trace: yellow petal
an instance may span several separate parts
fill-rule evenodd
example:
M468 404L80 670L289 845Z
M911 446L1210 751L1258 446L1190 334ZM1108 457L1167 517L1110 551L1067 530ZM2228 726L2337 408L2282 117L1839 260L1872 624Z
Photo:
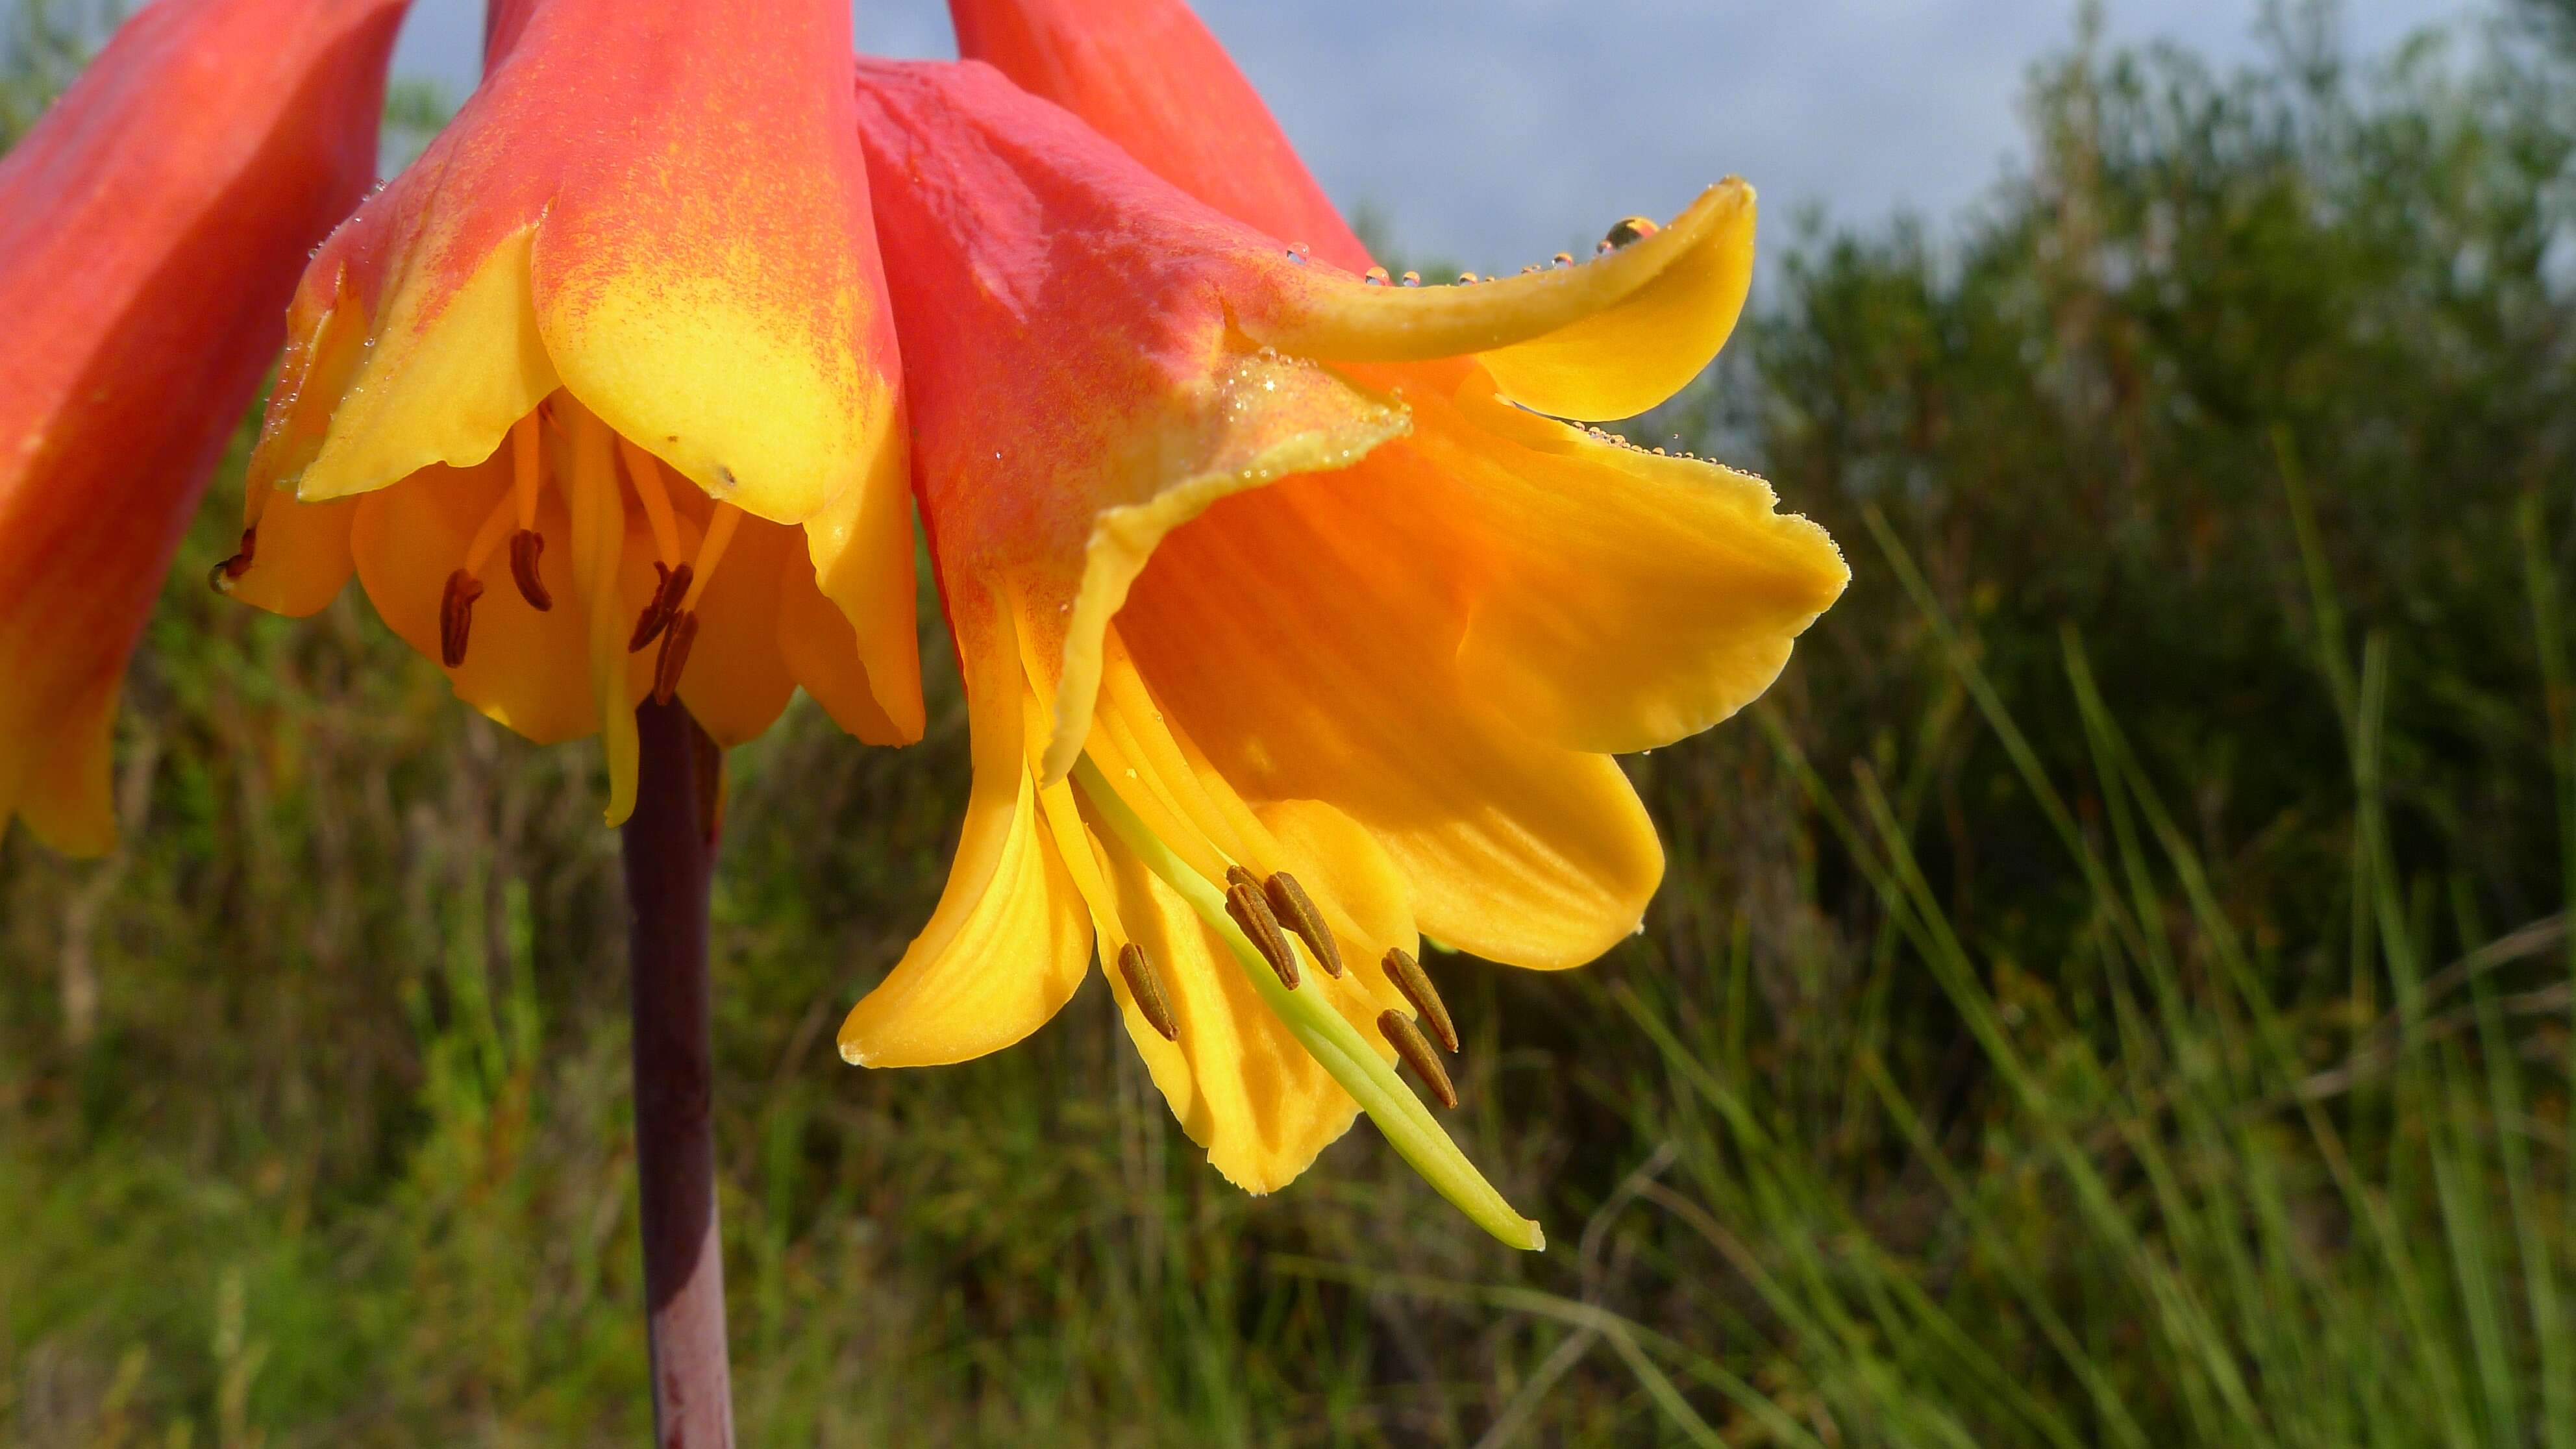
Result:
M439 287L405 288L396 294L348 391L339 395L321 450L294 481L298 496L312 503L381 489L433 464L467 467L490 457L510 428L560 384L537 330L530 289L529 233L521 230L495 246L470 277L451 292Z
M1478 589L1456 660L1466 690L1528 731L1572 749L1613 754L1659 747L1722 721L1766 690L1785 665L1795 639L1842 593L1850 574L1830 537L1805 518L1779 512L1774 492L1761 479L1698 460L1652 455L1471 394L1460 412L1426 400L1406 453L1423 464L1415 486L1438 491L1423 525L1448 531L1447 557L1475 554L1488 582Z
M745 516L697 605L698 632L678 685L678 696L714 740L727 747L742 744L764 732L791 700L797 683L780 646L780 583L782 562L804 560L797 529ZM695 553L696 528L685 518L679 524L691 553ZM652 658L650 646L635 659Z
M68 856L89 857L104 855L116 846L117 834L111 779L113 728L122 672L112 672L65 708L48 744L41 744L15 803L19 814L38 840ZM0 790L0 828L9 819L9 801ZM0 760L0 774L4 776L9 762Z
M807 550L799 547L788 549L780 560L778 649L796 681L842 729L871 745L901 745L918 740L922 724L917 688L910 694L913 710L909 732L890 718L875 696L870 675L860 656L857 635L845 615L820 592Z
M858 487L831 497L805 527L809 561L805 584L791 580L784 588L790 611L811 618L804 596L816 588L841 611L866 693L888 729L872 734L858 698L847 693L848 674L837 658L819 652L825 643L838 650L838 637L817 626L811 653L799 644L788 649L800 679L850 732L874 744L908 744L920 739L925 721L920 689L913 503L900 413L880 440ZM829 671L831 679L820 692L813 685Z
M931 920L887 977L852 1009L839 1031L840 1051L853 1064L881 1067L935 1065L971 1059L1013 1044L1045 1024L1081 984L1093 945L1089 920L1043 819L1022 744L1027 700L1015 653L999 635L1000 618L961 609L959 651L966 668L974 776L963 830L945 890Z
M1635 251L1691 224L1699 228L1695 239L1650 281L1616 303L1558 330L1479 355L1504 397L1544 413L1586 421L1632 417L1664 402L1692 380L1721 349L1739 319L1748 294L1754 265L1755 198L1751 188L1739 182L1716 187L1666 231L1628 248Z
M351 537L358 500L354 498L306 504L285 490L270 490L256 518L252 565L241 576L222 585L226 595L266 610L291 617L306 617L326 607L340 592L355 568Z
M1353 363L1418 361L1480 353L1508 396L1541 411L1585 419L1624 417L1650 409L1687 384L1720 349L1739 316L1750 281L1755 204L1752 188L1732 179L1707 190L1671 224L1642 240L1591 261L1473 284L1419 288L1373 286L1317 270L1311 285L1281 290L1275 302L1247 313L1241 325L1257 340L1300 355Z
M1228 499L1170 537L1138 581L1118 626L1146 681L1217 771L1251 801L1326 800L1373 833L1411 885L1414 915L1426 934L1501 961L1555 969L1589 960L1635 929L1663 868L1651 825L1615 762L1537 741L1469 694L1455 667L1465 601L1435 570L1414 566L1388 539L1338 525L1388 504L1370 488L1382 469L1316 476Z

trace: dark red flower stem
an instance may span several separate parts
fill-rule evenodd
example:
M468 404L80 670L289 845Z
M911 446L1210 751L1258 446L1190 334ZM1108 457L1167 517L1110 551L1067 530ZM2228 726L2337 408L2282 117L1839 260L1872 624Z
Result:
M637 712L640 752L636 807L621 833L629 914L637 1160L656 1437L659 1449L731 1449L733 1439L719 1223L715 1191L708 955L708 904L716 835L711 818L716 756L683 706L646 702Z

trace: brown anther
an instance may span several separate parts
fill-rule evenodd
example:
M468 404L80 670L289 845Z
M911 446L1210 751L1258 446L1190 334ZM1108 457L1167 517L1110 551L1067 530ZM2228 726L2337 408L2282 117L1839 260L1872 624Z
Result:
M1130 941L1119 949L1117 967L1139 1012L1159 1034L1169 1041L1177 1041L1177 1026L1167 999L1149 959L1140 947Z
M1454 1053L1459 1050L1460 1040L1450 1013L1417 960L1404 950L1391 948L1384 958L1383 967L1391 981L1429 1024L1432 1032L1446 1050Z
M1364 280L1367 284L1383 286L1389 284L1392 279L1387 269L1381 266L1373 266L1365 273Z
M1247 868L1239 864L1229 864L1225 874L1229 886L1240 885L1260 889L1260 879Z
M484 593L484 586L475 576L460 568L453 571L446 582L439 614L442 661L450 669L461 667L465 659L470 632L473 603Z
M1284 871L1272 875L1264 886L1265 898L1276 920L1306 943L1321 968L1328 976L1338 979L1344 975L1344 967L1334 936L1311 899L1294 878Z
M639 651L655 640L669 625L688 589L692 576L691 564L668 566L656 561L654 565L659 576L655 594L639 618L629 642L630 653Z
M214 566L209 575L209 585L218 594L229 594L231 583L244 575L252 567L256 546L256 527L242 530L236 553Z
M1436 1100L1445 1108L1455 1108L1459 1100L1454 1086L1440 1061L1415 1025L1399 1012L1388 1010L1379 1014L1378 1023L1380 1031L1408 1067L1420 1078Z
M663 634L662 646L656 660L652 692L656 703L667 704L672 700L698 628L697 614L693 609L673 613Z
M522 596L530 606L540 612L551 611L551 597L542 580L539 569L544 543L543 535L535 530L521 529L514 533L510 541L511 572Z
M1603 241L1610 248L1621 248L1654 235L1662 228L1650 218L1642 216L1631 216L1622 219L1610 228Z
M1229 914L1272 968L1285 988L1293 990L1300 986L1301 976L1295 952L1274 918L1258 885L1247 881L1230 885L1226 895L1226 907Z

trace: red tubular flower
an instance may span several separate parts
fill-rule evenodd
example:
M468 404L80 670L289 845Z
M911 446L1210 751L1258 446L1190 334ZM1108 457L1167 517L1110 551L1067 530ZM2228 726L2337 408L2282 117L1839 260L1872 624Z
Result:
M949 0L961 56L990 63L1023 89L1069 110L1151 172L1217 210L1283 241L1306 244L1315 256L1358 274L1366 272L1373 260L1297 156L1262 100L1212 35L1181 0Z
M1406 289L1332 265L1180 194L1071 117L974 64L860 66L860 109L916 423L916 482L967 684L976 782L947 894L904 960L843 1024L843 1054L868 1066L949 1062L1006 1046L1041 1025L1078 986L1096 941L1135 1042L1183 1124L1227 1177L1257 1192L1286 1184L1365 1106L1417 1165L1440 1158L1435 1126L1377 1074L1398 1053L1445 1096L1438 1064L1411 1019L1444 1020L1414 961L1423 935L1505 962L1550 969L1582 964L1636 928L1663 866L1653 829L1609 752L1651 747L1705 728L1761 693L1848 576L1831 542L1752 477L1552 421L1639 412L1688 382L1724 342L1749 282L1753 198L1740 182L1715 186L1668 225L1584 262L1475 286ZM1537 1236L1457 1161L1424 1170L1498 1235L1529 1246Z
M355 203L373 175L385 70L403 0L161 0L137 14L0 165L0 566L0 828L21 815L41 840L72 853L101 853L114 842L108 756L122 672L193 508L280 343L279 312L310 249Z
M531 739L605 735L612 823L633 807L636 701L675 692L718 741L732 745L765 729L801 684L853 734L891 744L920 734L910 513L896 356L848 89L849 8L835 0L723 1L524 0L496 13L488 78L425 155L329 240L306 273L290 311L288 357L251 470L244 550L223 572L238 597L290 615L320 609L354 571L389 625L448 671L460 696Z

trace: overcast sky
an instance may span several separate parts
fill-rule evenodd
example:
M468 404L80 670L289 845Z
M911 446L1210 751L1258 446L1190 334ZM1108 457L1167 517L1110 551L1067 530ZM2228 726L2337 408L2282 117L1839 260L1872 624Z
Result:
M1244 67L1335 199L1381 211L1403 250L1499 271L1591 239L1620 214L1673 212L1701 186L1731 171L1754 181L1772 217L1812 200L1846 221L1878 220L1901 206L1941 216L1980 191L2019 150L2017 104L2029 62L2072 38L2077 0L1197 0L1199 11ZM2114 40L2173 39L2224 61L2255 57L2262 0L2106 0ZM438 78L461 98L476 73L482 0L417 0L395 61L399 72ZM862 0L856 15L860 47L891 56L953 56L944 0ZM2489 14L2491 0L2346 0L2347 49L2378 54L2421 27Z

